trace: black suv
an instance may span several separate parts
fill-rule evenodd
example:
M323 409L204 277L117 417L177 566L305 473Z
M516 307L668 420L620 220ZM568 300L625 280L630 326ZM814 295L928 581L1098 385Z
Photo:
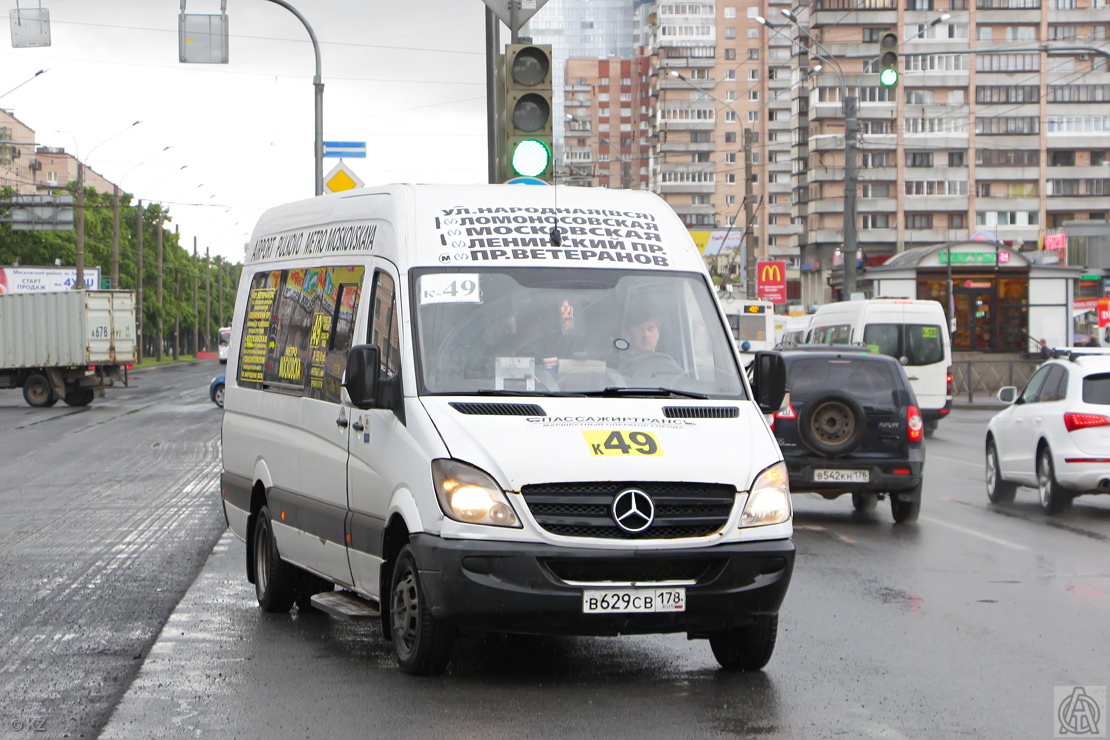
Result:
M856 510L874 510L878 500L889 495L895 522L915 522L920 509L925 454L922 416L906 373L895 358L872 353L865 347L832 345L808 345L784 349L781 353L786 360L789 404L773 417L773 429L787 464L792 492L817 492L829 500L850 492Z

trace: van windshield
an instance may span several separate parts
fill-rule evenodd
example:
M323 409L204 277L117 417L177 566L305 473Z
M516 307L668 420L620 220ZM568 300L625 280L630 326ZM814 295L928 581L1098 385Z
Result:
M701 274L653 271L501 267L497 268L431 268L413 273L413 286L417 366L422 394L502 393L508 394L578 394L628 388L665 388L678 392L725 398L745 398L745 390L735 352L708 284Z
M218 340L219 344L225 346L229 344L230 340L231 328L223 328L219 330Z
M866 324L862 340L875 352L897 358L906 357L908 366L919 366L935 364L945 360L941 326L932 325L890 323L892 324Z

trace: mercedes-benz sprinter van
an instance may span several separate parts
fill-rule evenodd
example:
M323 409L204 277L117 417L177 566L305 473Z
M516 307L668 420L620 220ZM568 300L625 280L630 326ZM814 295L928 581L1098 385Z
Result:
M445 669L455 636L500 633L603 635L677 632L709 640L716 658L726 668L759 669L770 659L794 560L788 474L765 417L783 405L785 374L780 354L758 353L748 382L703 260L682 223L661 199L647 192L511 185L441 186L397 185L353 190L274 208L262 215L248 246L231 332L223 423L223 504L229 526L247 545L246 569L262 609L273 613L314 606L332 613L379 617L402 671L429 675Z

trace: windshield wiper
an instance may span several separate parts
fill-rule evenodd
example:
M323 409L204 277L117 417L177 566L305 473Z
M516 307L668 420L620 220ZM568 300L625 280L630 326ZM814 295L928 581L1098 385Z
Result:
M700 393L660 387L608 387L603 390L583 392L579 395L590 397L608 397L631 396L645 397L672 396L697 399L708 399L709 395Z

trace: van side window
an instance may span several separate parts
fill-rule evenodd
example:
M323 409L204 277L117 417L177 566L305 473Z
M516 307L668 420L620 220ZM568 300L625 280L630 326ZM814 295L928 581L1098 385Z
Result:
M340 400L342 376L346 365L346 354L351 344L353 324L363 281L364 267L330 267L320 270L311 293L312 330L310 336L306 396L337 404Z
M379 271L375 274L373 296L373 312L370 330L369 342L379 347L381 354L381 372L383 377L392 377L400 372L400 353L395 284L393 278L387 273Z
M818 327L814 328L812 336L811 343L820 344L851 344L851 325L847 324L840 325L834 325Z
M350 345L351 329L364 273L364 267L354 266L258 272L252 277L245 320L238 373L238 385L337 402L346 353Z
M934 325L906 324L898 323L871 323L864 327L863 342L878 353L897 358L906 357L908 366L922 366L943 362L945 358L941 326Z

